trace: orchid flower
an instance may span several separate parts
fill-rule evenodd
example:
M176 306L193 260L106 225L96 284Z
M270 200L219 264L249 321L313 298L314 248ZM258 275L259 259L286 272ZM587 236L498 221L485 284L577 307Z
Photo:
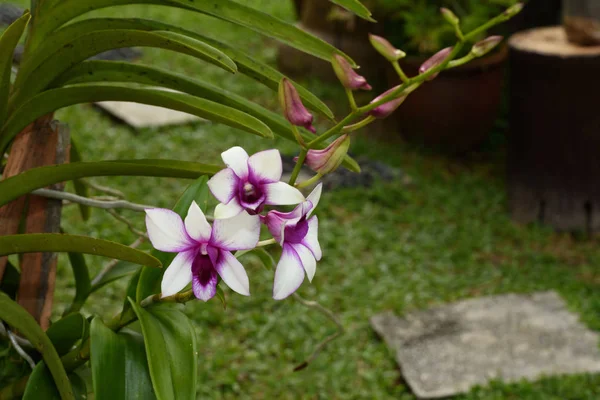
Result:
M303 282L305 273L311 282L316 272L316 262L322 258L322 252L318 240L318 218L310 215L318 204L322 190L322 184L318 184L305 201L296 207L293 211L285 213L277 211L271 211L264 217L264 221L272 235L283 248L282 256L276 268L273 292L273 299L280 300L286 298L298 289Z
M262 212L265 205L290 205L297 204L305 200L301 192L292 186L280 181L282 174L282 163L279 151L275 149L263 151L250 156L240 147L235 146L222 153L222 159L228 167L214 175L207 183L213 195L221 202L215 209L215 218L229 218L237 215L245 210L252 215Z
M217 275L234 291L245 296L249 295L249 280L244 268L230 251L253 249L259 240L260 228L260 220L258 216L252 216L244 212L233 218L215 221L212 228L197 203L192 201L184 222L177 213L167 209L146 209L146 225L150 241L155 248L161 251L179 253L165 271L161 284L162 298L176 294L191 282L194 295L200 300L207 301L216 295Z

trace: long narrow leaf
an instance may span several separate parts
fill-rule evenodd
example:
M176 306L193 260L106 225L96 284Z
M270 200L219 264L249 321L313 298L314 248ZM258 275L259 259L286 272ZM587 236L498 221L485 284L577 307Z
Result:
M268 14L230 0L204 0L200 1L180 0L64 0L55 3L54 7L48 8L46 17L37 27L39 33L33 45L39 45L42 39L42 35L47 35L74 18L82 14L90 11L113 6L132 4L156 4L172 6L202 13L239 25L246 27L264 35L274 38L307 53L328 61L335 52L347 58L350 62L354 63L349 57L328 43L294 26Z
M17 330L30 341L33 346L40 352L54 380L54 382L63 400L72 400L74 397L66 372L62 364L58 354L51 341L34 319L27 311L3 293L0 293L0 320L4 321Z
M49 327L46 333L55 347L59 355L63 355L69 352L74 347L76 343L86 339L89 334L89 323L83 315L78 313L74 313L55 322Z
M87 177L110 176L142 176L165 177L195 179L202 175L212 175L218 172L222 167L211 165L175 160L149 159L125 160L90 162L84 162L42 167L31 169L20 174L0 181L0 206L4 205L13 200L36 189L60 182Z
M91 291L91 284L88 269L84 255L80 253L68 253L69 258L74 277L76 290L74 299L70 307L64 312L67 314L79 311L84 304Z
M117 280L131 275L139 271L142 267L136 264L131 263L122 261L120 261L115 265L108 271L106 273L102 273L94 278L92 283L91 292L92 293L98 290L108 284Z
M231 126L259 136L272 138L273 134L269 127L259 120L241 111L207 100L191 96L187 94L155 89L139 89L120 86L113 86L98 84L89 84L85 85L62 88L47 91L38 95L26 103L16 111L3 127L0 139L0 152L25 127L37 118L64 107L76 104L103 101L118 101L135 102L168 108L188 113L216 122Z
M55 385L50 372L43 361L40 361L34 368L28 380L22 400L61 400L60 393L59 393ZM85 400L87 397L87 392L85 389L85 384L77 374L73 373L68 375L69 380L73 390L75 400Z
M15 254L38 252L75 252L108 257L131 262L152 267L160 267L161 263L158 259L146 253L121 244L105 240L83 236L63 234L45 234L28 234L0 236L0 256Z
M0 37L0 127L4 122L7 115L8 100L11 84L10 80L12 69L13 52L31 17L32 16L27 12L9 26Z
M377 22L372 18L372 14L359 0L328 0L333 3L338 5L352 12L356 15L368 21L373 22Z

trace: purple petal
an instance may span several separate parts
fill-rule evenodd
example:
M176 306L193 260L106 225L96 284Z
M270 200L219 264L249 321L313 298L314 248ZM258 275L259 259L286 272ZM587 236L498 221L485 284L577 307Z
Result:
M193 277L192 282L192 289L194 294L197 298L206 302L215 296L217 284L217 274L213 266L213 263L208 255L198 254L193 262L192 269L192 273Z
M282 174L282 165L281 156L279 150L273 149L259 152L251 156L248 160L248 165L252 175L256 178L259 183L270 183L280 181Z
M197 251L195 250L190 250L178 254L167 268L164 273L161 283L161 297L165 297L173 295L179 292L192 281L192 264Z
M233 170L236 175L240 178L245 179L248 174L248 155L245 150L238 146L234 146L221 154L222 159L227 166Z
M307 248L311 250L317 261L319 261L322 257L322 251L320 245L318 241L318 220L317 216L314 216L308 220L308 231L302 242Z
M210 238L212 229L206 218L204 214L198 205L194 200L189 208L188 213L186 217L184 222L186 231L191 238L199 242L207 242Z
M305 246L301 244L294 244L292 246L298 255L301 260L304 269L307 275L309 282L310 280L311 283L316 271L316 261L314 256L312 252Z
M276 300L281 300L287 297L297 290L303 282L305 274L300 258L294 249L289 245L284 245L282 255L276 268L273 291L273 298Z
M207 183L209 188L212 193L220 202L225 204L229 203L237 191L239 179L231 168L227 168L220 171L211 178Z
M216 270L225 284L226 284L234 291L245 296L250 296L249 287L249 280L246 271L240 262L228 251L218 250L215 258L213 255L215 252L210 252Z
M263 221L275 239L281 244L283 239L282 232L283 227L287 224L296 224L312 207L312 203L307 200L296 207L290 212L271 211L264 217Z
M183 222L180 216L176 213L167 209L153 208L155 209L146 209L146 225L150 241L155 248L161 251L170 252L181 252L187 250L195 244L187 233Z
M306 200L300 191L292 186L284 182L276 182L263 185L263 189L266 195L266 204L271 205L286 205L297 204Z
M254 248L258 242L260 233L260 218L256 215L250 215L246 212L242 212L234 217L226 219L218 219L214 221L212 234L210 242L211 245L225 250L244 250Z

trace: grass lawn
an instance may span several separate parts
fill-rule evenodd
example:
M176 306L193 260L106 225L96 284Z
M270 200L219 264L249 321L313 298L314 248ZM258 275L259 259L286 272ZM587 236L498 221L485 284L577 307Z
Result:
M394 356L369 327L368 317L389 308L400 314L454 300L490 294L557 290L590 328L600 331L600 260L599 239L559 234L538 226L516 226L507 215L501 149L488 152L477 161L457 162L403 145L378 145L363 138L352 144L354 154L381 160L406 172L415 183L379 183L367 190L362 188L338 190L324 194L318 211L324 255L312 285L305 282L298 293L336 311L346 327L346 334L326 348L306 370L293 372L293 367L304 360L319 341L336 329L326 318L290 299L278 303L270 298L273 273L257 266L248 266L253 295L248 298L227 292L228 307L225 311L219 301L188 303L185 311L195 320L200 344L198 399L414 399L394 362ZM219 162L219 153L237 143L251 152L275 146L290 154L295 148L282 140L266 141L227 127L202 123L180 127L134 132L88 106L79 106L58 112L57 118L69 123L85 160L124 158L177 158L185 160ZM457 399L596 399L600 397L600 375L544 379L512 385L497 383L475 390ZM236 45L272 64L277 53L271 42L244 29L185 12L145 6L123 7L117 15L156 18L202 31ZM218 84L272 108L276 107L276 94L243 76L233 76L190 58L145 48L142 62L168 68ZM183 180L142 178L107 178L94 181L123 190L132 201L170 208L189 182ZM126 243L134 242L135 236L109 215L96 209L88 223L81 222L75 207L66 208L65 230ZM119 309L127 280L111 285L93 295L85 311L109 317ZM56 297L57 312L61 312L74 294L71 272L66 257L60 259ZM290 21L293 17L291 1L245 0L250 5ZM343 92L317 82L305 82L308 87L329 102L343 98ZM143 214L122 212L143 230ZM87 257L94 274L107 260ZM342 114L342 104L330 104Z

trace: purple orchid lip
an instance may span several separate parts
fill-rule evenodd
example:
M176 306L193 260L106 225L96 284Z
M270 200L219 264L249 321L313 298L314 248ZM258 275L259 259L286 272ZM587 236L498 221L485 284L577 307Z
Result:
M230 251L253 249L258 242L260 231L260 221L258 216L251 216L244 212L225 220L216 220L211 228L199 206L193 201L184 220L170 209L146 209L146 224L150 240L154 247L162 251L179 253L166 269L161 284L162 297L176 294L191 282L194 295L201 300L207 301L215 295L218 275L233 290L242 295L249 295L249 280L244 268Z
M239 214L244 210L251 214L261 213L266 205L293 205L304 201L304 197L300 191L292 186L280 181L283 172L281 156L278 150L265 150L250 156L240 147L235 146L222 153L222 158L228 168L224 169L213 176L208 183L209 188L213 194L221 203L215 208L215 217L219 219L229 218Z

